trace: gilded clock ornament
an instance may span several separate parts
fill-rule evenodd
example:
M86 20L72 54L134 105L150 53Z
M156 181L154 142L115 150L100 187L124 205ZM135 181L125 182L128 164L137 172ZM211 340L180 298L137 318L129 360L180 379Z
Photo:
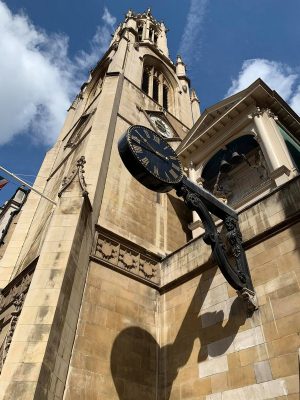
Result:
M120 139L118 145L121 158L130 173L145 186L150 189L159 192L165 192L169 191L183 179L183 172L181 164L176 153L172 148L160 135L146 127L136 125L130 127Z

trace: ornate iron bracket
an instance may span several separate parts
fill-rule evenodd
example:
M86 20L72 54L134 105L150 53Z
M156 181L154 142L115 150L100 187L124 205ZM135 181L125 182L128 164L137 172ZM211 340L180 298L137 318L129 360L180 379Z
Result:
M184 177L180 183L176 188L178 196L183 197L186 205L198 214L203 224L205 231L203 239L205 243L211 246L213 256L222 273L227 281L247 303L248 311L252 312L258 308L248 265L242 242L242 236L239 228L238 217L236 212L207 191L191 182L188 178ZM226 231L226 239L231 250L234 261L234 265L232 265L226 253L225 245L223 242L212 218L211 213L223 220Z

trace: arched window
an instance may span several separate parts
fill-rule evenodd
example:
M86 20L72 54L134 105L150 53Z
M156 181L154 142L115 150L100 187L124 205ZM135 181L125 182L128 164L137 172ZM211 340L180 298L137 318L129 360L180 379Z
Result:
M143 26L141 23L138 27L138 39L137 37L138 42L141 42L143 38Z
M158 29L154 24L150 24L150 26L146 26L145 22L146 21L142 19L137 22L137 39L136 37L137 42L142 42L144 41L151 42L156 45L157 45L158 37L159 34Z
M170 82L169 77L167 78L168 71L165 71L163 65L161 69L156 60L154 63L156 65L151 65L148 61L144 67L142 78L141 87L142 91L152 98L156 102L160 104L166 111L172 111L173 93L173 87Z

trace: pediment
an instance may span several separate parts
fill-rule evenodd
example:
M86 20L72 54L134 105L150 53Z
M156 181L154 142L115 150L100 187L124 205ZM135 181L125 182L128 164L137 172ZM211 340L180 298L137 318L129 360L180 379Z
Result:
M296 137L300 138L300 118L278 94L278 93L267 86L261 79L258 79L247 88L225 99L208 108L204 111L191 129L189 133L177 149L178 153L184 157L187 151L193 151L196 147L201 146L214 134L230 124L234 120L238 120L241 113L245 112L252 107L256 107L269 108L284 123L287 128L291 130Z

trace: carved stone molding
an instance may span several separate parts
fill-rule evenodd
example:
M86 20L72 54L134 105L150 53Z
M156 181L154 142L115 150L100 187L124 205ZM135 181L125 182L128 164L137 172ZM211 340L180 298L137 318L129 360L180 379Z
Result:
M115 41L112 45L111 48L115 51L117 51L119 46L119 41Z
M120 270L144 281L150 282L156 286L160 283L159 264L160 258L156 255L150 253L141 247L99 226L96 233L94 249L91 257L96 261L98 260L103 262L109 266L118 270Z
M34 262L14 279L1 291L0 300L0 335L2 342L0 348L0 374L1 372L10 347L15 329L31 282L36 262Z
M82 156L77 160L75 168L72 171L69 177L64 177L62 183L62 187L58 194L58 197L61 197L63 193L71 183L72 183L77 175L79 179L79 183L82 190L82 196L84 197L88 197L87 185L86 184L84 176L84 171L85 173L84 166L85 162L86 164L85 158L86 157Z
M275 119L273 120L278 120L278 117L268 108L264 108L256 107L256 110L249 115L249 118L252 119L255 117L259 117L263 115L265 113L271 118Z

